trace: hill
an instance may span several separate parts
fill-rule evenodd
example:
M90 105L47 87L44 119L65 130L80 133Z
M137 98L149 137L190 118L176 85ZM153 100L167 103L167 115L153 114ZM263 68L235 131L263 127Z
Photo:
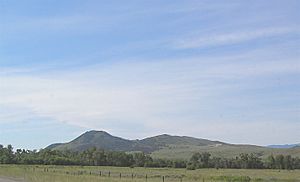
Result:
M173 136L165 134L140 140L129 140L114 136L113 136L108 133L104 131L88 131L75 139L67 143L60 143L49 145L46 149L57 150L63 150L82 151L94 147L104 149L106 150L131 152L136 151L141 151L146 153L150 153L164 148L170 145L185 145L202 146L222 144L221 142L206 140L183 136Z
M296 144L292 144L278 145L270 145L266 147L273 148L291 148L295 147L300 146L300 143Z
M173 136L165 134L147 138L140 140L130 140L110 135L110 134L104 131L90 131L83 134L77 138L67 143L63 143L53 144L47 147L48 149L55 150L63 150L82 151L94 147L107 150L116 151L134 152L139 151L152 154L150 155L155 158L184 159L188 159L196 152L210 152L213 156L220 157L231 158L243 153L255 153L263 157L273 154L275 155L280 154L296 156L300 157L300 147L288 148L273 148L251 145L235 145L217 141L213 141L205 139L201 139L185 136Z
M100 148L107 150L120 151L130 151L132 146L132 142L128 140L113 136L106 132L102 131L90 131L85 133L68 143L62 144L57 144L53 148L50 144L50 148L54 150L63 150L82 151L93 147Z

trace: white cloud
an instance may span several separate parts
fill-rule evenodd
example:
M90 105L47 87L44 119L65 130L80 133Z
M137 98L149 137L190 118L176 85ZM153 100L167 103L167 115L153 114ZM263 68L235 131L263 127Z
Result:
M253 107L253 111L236 110L242 114L248 112L244 118L228 112L226 107L241 108L247 105L252 106L259 103L261 98L253 101L253 97L246 98L234 93L240 90L255 89L262 86L247 81L257 77L261 81L269 82L269 77L275 77L279 74L291 74L300 73L299 65L296 58L290 58L283 61L281 58L268 60L266 55L254 54L224 57L197 58L182 60L150 60L126 61L112 64L91 66L70 71L38 73L31 75L26 70L24 74L16 74L0 75L0 108L7 108L5 112L0 112L0 121L12 121L40 117L44 117L69 124L91 129L102 129L114 132L120 132L119 126L123 128L124 137L132 138L143 137L148 134L155 134L163 132L175 134L179 128L183 130L182 134L198 136L197 131L203 133L202 137L219 138L227 136L228 140L238 136L239 132L224 133L222 127L232 129L239 120L241 131L245 130L249 124L253 128L260 126L264 127L266 123L270 123L277 115L272 112L274 108L265 108ZM143 128L144 133L133 133L131 128L126 128L126 124ZM261 120L256 112L267 112L271 115ZM254 126L248 123L250 115L263 123L255 122ZM251 138L256 141L254 136L246 134ZM287 106L287 110L295 108ZM241 98L246 103L240 103ZM275 120L279 123L284 120ZM288 117L283 114L282 118ZM293 125L288 122L288 126Z

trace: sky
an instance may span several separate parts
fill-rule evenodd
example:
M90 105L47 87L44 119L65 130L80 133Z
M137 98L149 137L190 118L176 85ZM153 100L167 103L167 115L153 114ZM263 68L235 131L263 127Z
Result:
M235 0L189 0L185 1L175 0L134 0L128 1L118 0L112 1L100 0L47 0L43 1L33 0L22 1L14 0L0 0L0 144L12 144L16 148L39 149L56 142L68 142L88 130L104 130L114 135L129 139L139 139L164 133L183 136L190 136L232 143L263 145L293 143L300 143L300 0L255 0L251 1Z

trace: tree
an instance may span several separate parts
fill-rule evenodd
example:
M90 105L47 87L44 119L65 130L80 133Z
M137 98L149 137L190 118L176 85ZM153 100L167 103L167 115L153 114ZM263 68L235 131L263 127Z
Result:
M283 161L284 169L288 169L289 170L293 169L293 163L291 155L287 155L286 157L285 155Z
M207 168L210 167L209 164L211 154L207 152L205 152L201 154L200 157L201 164L203 168Z
M266 163L266 167L270 169L274 169L276 167L276 163L275 159L273 155L271 155L267 157Z
M249 165L249 160L248 162L249 158L249 154L245 153L241 153L240 156L240 157L241 168L245 168L246 169L250 167L248 167Z
M146 161L146 157L144 153L140 152L136 152L138 153L134 153L133 158L135 165L135 166L140 167L144 167Z
M275 162L277 170L278 169L284 169L284 156L282 155L278 155L275 157Z

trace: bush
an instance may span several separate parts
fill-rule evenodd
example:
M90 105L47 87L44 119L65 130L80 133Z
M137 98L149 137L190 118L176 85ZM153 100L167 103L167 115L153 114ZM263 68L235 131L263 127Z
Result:
M195 170L196 168L197 167L193 164L189 164L191 163L187 164L186 169L189 170Z

